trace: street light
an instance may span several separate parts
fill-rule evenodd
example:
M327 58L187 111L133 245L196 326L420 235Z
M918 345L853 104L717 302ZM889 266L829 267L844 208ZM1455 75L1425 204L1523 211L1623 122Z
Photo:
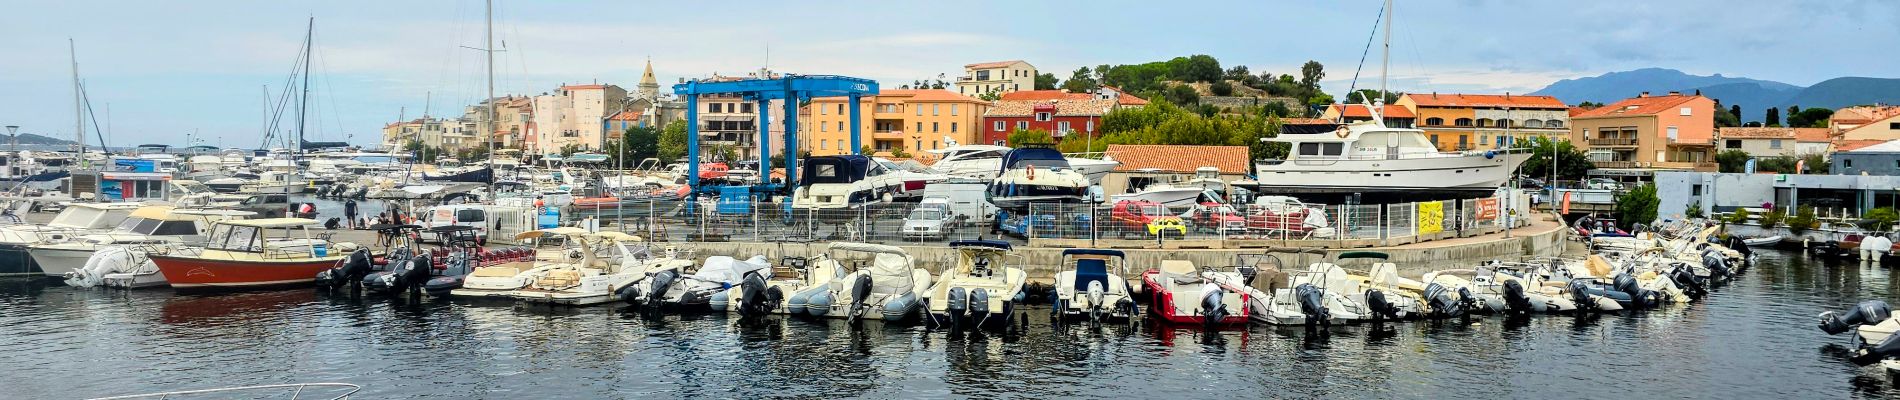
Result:
M17 147L18 143L17 132L19 126L15 125L7 125L6 128L11 139L11 150L17 154Z

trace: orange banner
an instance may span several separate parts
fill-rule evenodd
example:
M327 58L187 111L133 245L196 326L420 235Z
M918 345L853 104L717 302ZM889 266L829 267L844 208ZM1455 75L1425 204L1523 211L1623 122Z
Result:
M1499 201L1495 198L1484 198L1477 201L1476 220L1491 220L1498 217L1499 209Z
M1561 206L1561 214L1569 214L1571 206L1571 192L1563 192L1563 196Z

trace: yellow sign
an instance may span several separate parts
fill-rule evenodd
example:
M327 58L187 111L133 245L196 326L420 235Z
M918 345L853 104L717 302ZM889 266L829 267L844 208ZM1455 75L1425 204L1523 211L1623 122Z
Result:
M1443 231L1444 211L1442 202L1424 202L1417 204L1417 233L1422 234L1435 233Z

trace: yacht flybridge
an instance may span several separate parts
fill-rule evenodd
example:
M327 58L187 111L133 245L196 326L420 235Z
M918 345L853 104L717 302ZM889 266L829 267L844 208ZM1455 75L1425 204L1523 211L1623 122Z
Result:
M1287 160L1260 160L1256 165L1257 181L1256 192L1370 192L1403 191L1492 191L1505 184L1518 166L1530 157L1515 150L1441 152L1417 129L1389 128L1371 120L1347 124L1330 133L1304 134L1284 134L1269 140L1291 144Z

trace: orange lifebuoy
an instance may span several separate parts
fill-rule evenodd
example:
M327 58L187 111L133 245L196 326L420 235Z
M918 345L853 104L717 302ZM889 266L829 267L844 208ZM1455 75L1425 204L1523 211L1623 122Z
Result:
M1350 133L1349 129L1344 126L1340 126L1336 131L1336 136L1343 139L1348 137Z
M1033 165L1027 166L1026 174L1026 178L1032 180L1034 179L1035 169L1036 168Z

